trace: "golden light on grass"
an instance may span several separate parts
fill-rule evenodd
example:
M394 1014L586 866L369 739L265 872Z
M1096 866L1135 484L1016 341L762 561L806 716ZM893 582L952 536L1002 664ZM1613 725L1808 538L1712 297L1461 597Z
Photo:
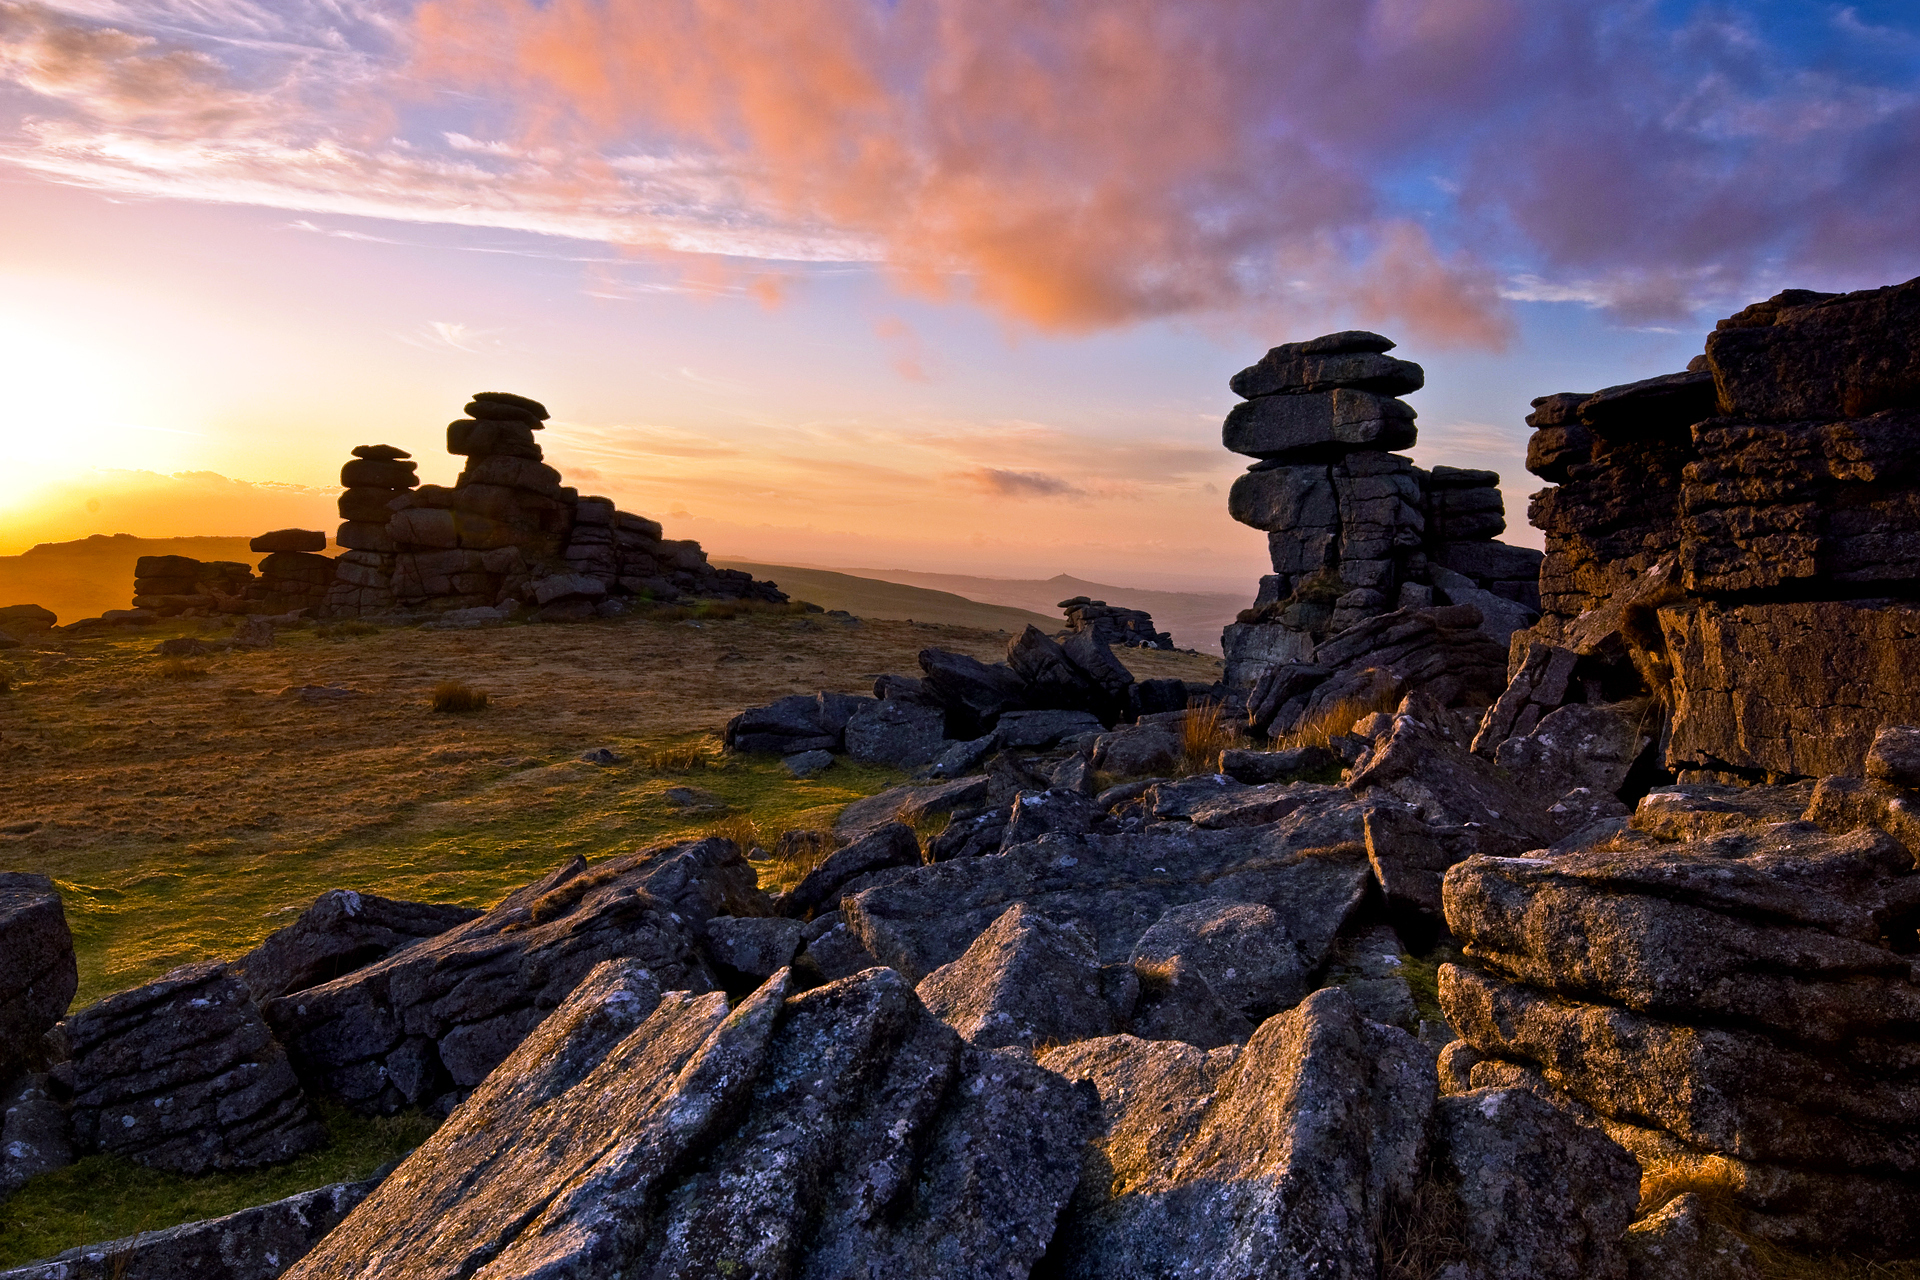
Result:
M1295 749L1307 746L1329 747L1334 739L1350 734L1356 721L1377 712L1392 713L1397 707L1400 699L1389 690L1382 689L1370 697L1345 698L1328 705L1289 732L1278 736L1272 744L1272 750Z
M209 673L208 664L202 660L176 656L161 659L156 665L155 669L158 675L167 679L179 680L203 678Z
M1222 750L1243 746L1246 740L1238 725L1226 717L1221 703L1206 701L1190 707L1182 723L1182 753L1181 772L1183 776L1216 771Z
M442 680L434 686L429 695L429 703L433 711L464 714L478 712L488 705L490 695L456 679Z

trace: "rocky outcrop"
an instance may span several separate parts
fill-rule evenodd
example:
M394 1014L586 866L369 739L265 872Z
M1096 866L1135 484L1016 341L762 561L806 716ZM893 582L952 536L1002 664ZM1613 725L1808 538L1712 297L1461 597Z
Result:
M924 1009L898 975L879 969L795 995L783 971L730 1012L723 994L661 993L657 980L630 961L601 965L494 1076L288 1277L292 1279L404 1277L583 1277L612 1274L1024 1276L1044 1252L1079 1172L1078 1150L1091 1124L1083 1092L1024 1058L974 1050Z
M80 1246L26 1267L0 1272L0 1280L215 1280L275 1280L324 1238L378 1185L378 1180L333 1184L220 1217L140 1234L115 1241Z
M1325 990L1263 1025L1247 1044L1205 1052L1190 1045L1116 1037L1086 1041L1043 1054L1043 1066L1099 1089L1103 1126L1088 1155L1070 1212L1052 1251L1064 1275L1085 1278L1189 1275L1228 1277L1372 1277L1380 1274L1383 1227L1412 1200L1423 1169L1427 1118L1436 1094L1431 1061L1409 1034L1364 1020L1344 991Z
M658 522L617 510L610 499L580 495L545 463L536 436L549 415L539 402L508 393L482 392L466 406L467 417L448 425L447 449L468 461L453 486L419 486L409 452L387 445L358 446L342 472L340 545L346 547L325 607L332 616L359 616L400 610L446 612L525 605L549 621L618 615L636 601L670 601L686 597L785 601L778 589L738 571L714 569L696 542L666 540Z
M701 992L718 986L696 944L703 923L714 916L768 915L772 905L756 887L754 871L730 841L712 839L631 854L590 866L580 858L514 893L486 914L331 981L264 1002L264 1012L307 1079L359 1110L382 1113L441 1100L446 1107L480 1083L598 962L616 957L633 959L674 989Z
M1414 410L1395 396L1421 389L1425 378L1420 366L1385 355L1395 344L1378 334L1350 331L1274 348L1261 362L1232 378L1233 391L1248 399L1229 414L1222 434L1226 448L1259 459L1233 486L1228 509L1235 519L1267 532L1274 574L1262 580L1256 603L1223 636L1229 688L1244 690L1280 668L1317 663L1316 646L1378 615L1443 603L1475 605L1495 645L1538 613L1538 553L1494 541L1506 526L1496 473L1441 466L1426 472L1396 452L1415 443Z
M1920 281L1843 296L1790 290L1720 322L1689 371L1586 394L1536 399L1529 468L1557 485L1535 495L1529 517L1548 537L1541 577L1542 622L1516 643L1513 685L1484 728L1479 749L1491 755L1510 728L1561 705L1650 695L1670 709L1659 765L1683 778L1753 781L1859 773L1876 727L1920 719L1920 695L1905 674L1920 655L1920 467L1909 444L1920 423L1920 384L1909 372L1920 337Z
M179 555L143 556L136 561L133 606L157 616L235 614L246 613L246 593L256 583L251 566L239 562L203 561Z
M1068 634L1084 634L1105 645L1119 645L1171 650L1174 646L1169 634L1155 630L1151 616L1147 611L1117 606L1083 596L1075 596L1056 605L1066 613Z
M1630 830L1601 846L1552 858L1470 858L1447 873L1446 921L1465 946L1467 962L1442 969L1440 995L1449 1020L1485 1060L1472 1067L1472 1084L1490 1080L1497 1063L1511 1064L1577 1105L1644 1160L1677 1169L1715 1167L1755 1233L1812 1247L1900 1253L1916 1248L1914 1171L1920 1159L1920 1079L1914 1072L1920 998L1908 952L1920 904L1920 878L1909 850L1877 826L1851 826L1829 806L1829 829L1778 817L1808 802L1804 788L1718 789L1756 803L1734 807L1719 793L1655 792ZM1777 809L1756 801L1774 790L1788 790Z
M69 1099L74 1143L83 1152L108 1151L158 1169L187 1174L257 1167L281 1162L322 1145L325 1138L284 1050L258 1013L245 986L218 961L179 968L155 982L111 996L68 1017L60 1028L71 1056L52 1071L60 1093Z
M79 983L72 938L65 919L63 905L52 881L42 875L0 872L0 1084L23 1068L40 1063L45 1053L43 1037L63 1017Z
M481 910L453 905L403 902L348 890L334 890L320 896L294 923L272 933L263 943L231 966L258 1002L325 983L481 915Z

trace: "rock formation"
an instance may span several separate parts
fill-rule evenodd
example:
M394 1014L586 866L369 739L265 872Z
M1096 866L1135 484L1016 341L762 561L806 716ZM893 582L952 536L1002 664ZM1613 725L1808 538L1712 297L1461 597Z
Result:
M1089 633L1095 640L1108 645L1134 646L1170 650L1174 647L1169 633L1155 631L1151 616L1147 611L1111 605L1082 595L1058 602L1058 607L1065 611L1067 618L1067 635Z
M1920 336L1920 281L1842 296L1790 290L1721 321L1688 371L1586 394L1560 393L1535 400L1528 467L1556 485L1533 496L1529 517L1548 537L1541 579L1542 621L1515 644L1511 685L1477 748L1491 755L1507 734L1561 705L1650 695L1670 711L1658 764L1683 778L1758 780L1860 773L1876 727L1920 719L1920 689L1911 678L1920 649L1920 463L1910 444L1920 426L1920 379L1912 371Z
M252 613L284 614L299 611L317 614L326 600L335 577L335 559L321 554L326 548L326 536L318 531L290 529L274 531L250 540L250 551L266 555L258 566L260 581L245 592Z
M347 617L402 611L455 611L532 605L548 620L612 615L633 600L670 601L684 597L784 601L784 594L744 573L713 568L696 542L665 540L659 523L617 510L608 498L582 497L545 463L535 435L549 417L544 405L510 393L482 392L466 406L467 416L447 428L447 449L468 459L454 486L420 486L408 452L386 445L360 445L342 472L340 544L347 548L325 606L329 615Z
M1425 385L1421 367L1386 355L1396 344L1378 334L1348 331L1278 347L1230 381L1233 391L1246 399L1229 414L1222 433L1226 448L1259 459L1232 487L1228 508L1235 519L1267 532L1274 574L1262 579L1255 605L1223 634L1229 688L1246 691L1277 666L1315 663L1315 646L1374 616L1441 603L1475 605L1495 642L1536 614L1538 553L1494 541L1506 527L1497 474L1446 467L1424 471L1396 452L1415 443L1414 410L1398 397Z
M142 556L136 561L133 606L160 616L236 614L246 613L245 592L255 581L252 567L241 562L203 561L179 555Z

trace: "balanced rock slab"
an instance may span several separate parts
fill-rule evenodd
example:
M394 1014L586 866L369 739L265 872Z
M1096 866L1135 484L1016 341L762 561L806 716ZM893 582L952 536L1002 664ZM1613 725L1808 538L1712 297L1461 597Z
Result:
M41 1056L43 1036L62 1018L78 986L77 963L61 900L52 880L38 874L0 872L0 1084Z

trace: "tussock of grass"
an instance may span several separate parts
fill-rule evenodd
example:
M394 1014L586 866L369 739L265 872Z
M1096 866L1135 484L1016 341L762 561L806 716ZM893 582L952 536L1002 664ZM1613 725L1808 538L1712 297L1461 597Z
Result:
M205 661L186 657L168 657L159 660L155 666L156 673L163 678L180 680L203 678L208 674L208 665Z
M374 624L358 620L349 619L316 627L313 633L316 637L324 639L337 639L378 634L381 629Z
M481 711L488 705L489 695L457 679L439 681L429 693L429 704L435 712L462 713L471 713Z
M0 1207L0 1268L11 1268L72 1248L231 1213L331 1183L360 1180L407 1154L430 1135L436 1123L418 1112L383 1118L358 1117L337 1105L323 1102L318 1105L330 1136L327 1147L275 1168L190 1178L148 1169L115 1155L91 1155L66 1168L34 1179Z
M1459 1201L1452 1186L1430 1173L1417 1184L1412 1201L1404 1210L1390 1214L1381 1231L1382 1276L1387 1280L1435 1280L1451 1264L1470 1259L1459 1217Z
M745 857L765 856L764 839L760 826L751 813L729 813L709 824L704 834L709 837L715 837L730 840Z
M1393 713L1400 700L1390 692L1383 690L1370 698L1351 698L1341 699L1327 706L1290 732L1276 737L1272 745L1275 750L1295 749L1307 746L1329 747L1334 739L1350 734L1356 721L1377 712Z
M835 851L833 837L826 830L813 828L797 828L784 831L775 842L771 855L771 864L762 876L763 886L771 892L788 889L798 884Z
M1182 758L1180 766L1181 776L1216 772L1222 750L1243 746L1246 738L1238 725L1225 716L1222 704L1203 700L1190 707L1182 723Z
M1707 1219L1731 1231L1747 1245L1761 1274L1769 1280L1920 1280L1920 1260L1881 1261L1838 1254L1817 1255L1793 1251L1743 1230L1745 1216L1736 1196L1741 1180L1738 1170L1727 1160L1712 1155L1695 1159L1672 1161L1642 1161L1641 1203L1636 1217L1645 1218L1686 1193L1697 1196Z
M673 775L703 770L716 761L716 745L712 739L704 738L690 741L643 747L634 754L641 767L652 773Z

